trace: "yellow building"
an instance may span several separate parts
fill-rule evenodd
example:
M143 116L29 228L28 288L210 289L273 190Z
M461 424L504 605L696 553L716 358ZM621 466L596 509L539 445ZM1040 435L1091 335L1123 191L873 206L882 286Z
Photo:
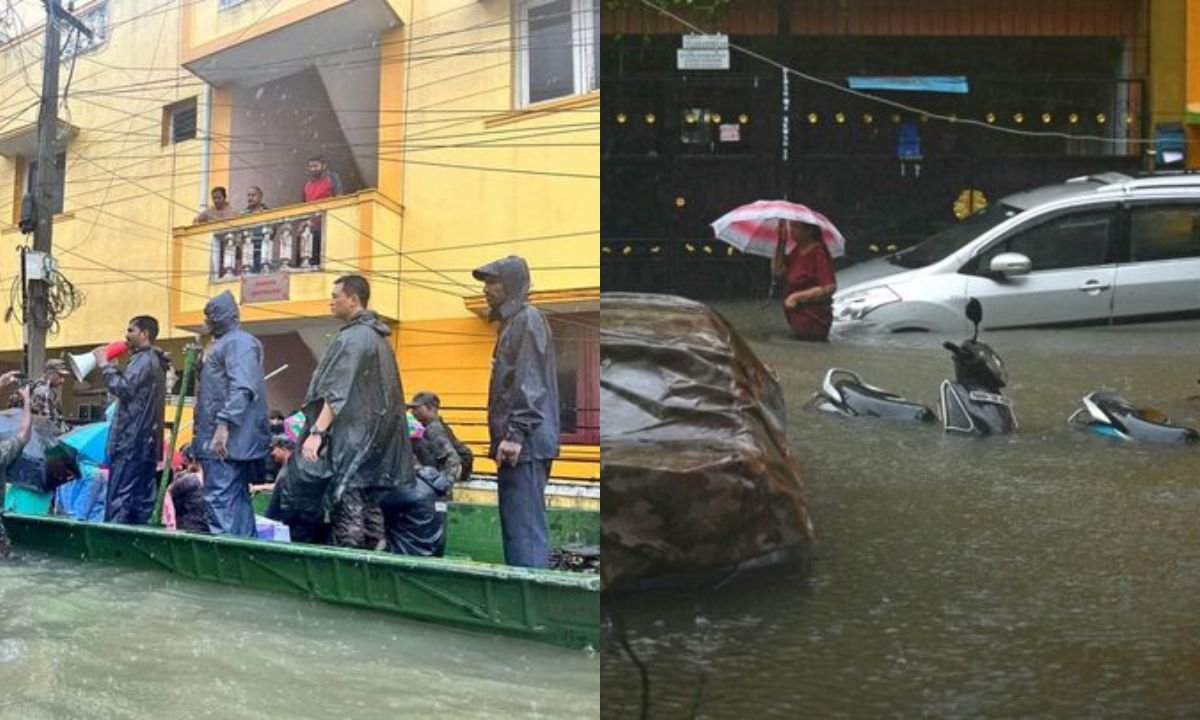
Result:
M1175 124L1181 124L1185 141L1185 164L1190 169L1200 169L1200 0L1154 0L1149 4L1150 68L1151 127Z
M316 362L337 326L328 314L327 299L335 277L363 273L372 283L371 307L392 324L405 390L438 392L451 422L481 458L486 448L485 401L495 327L488 324L481 289L469 270L498 257L519 253L531 265L535 302L556 327L565 446L553 473L567 493L598 496L599 122L597 4L591 0L491 0L451 3L420 0L217 0L163 6L150 0L106 1L104 42L78 55L60 122L67 138L63 212L55 220L55 252L62 273L87 291L87 301L50 339L50 356L117 338L127 318L140 312L158 315L175 350L201 325L203 303L227 288L240 299L244 323L265 343L267 371L288 366L269 382L271 406L286 411L298 406ZM0 48L6 117L37 96L25 81L39 77L38 52L41 34L36 29ZM36 106L0 131L0 147L17 221L36 117ZM242 209L249 187L261 188L268 211L196 225L192 218L217 186L228 188L231 205ZM304 204L305 161L320 155L340 177L343 195ZM0 338L8 359L18 357L21 335L17 319ZM0 236L11 249L27 239L6 222ZM0 259L7 280L15 268L12 251ZM495 468L482 458L475 469L486 475ZM94 11L94 4L76 9L77 17Z

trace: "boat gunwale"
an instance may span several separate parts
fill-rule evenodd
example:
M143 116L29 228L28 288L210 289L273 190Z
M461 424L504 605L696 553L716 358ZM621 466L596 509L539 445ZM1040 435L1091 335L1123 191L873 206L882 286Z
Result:
M3 519L12 521L56 525L81 532L100 532L183 542L227 546L290 557L302 557L307 556L361 562L365 564L455 575L466 575L495 580L526 581L539 585L567 588L600 593L600 575L586 575L556 570L515 567L454 558L429 558L408 556L385 552L298 543L283 543L265 540L208 535L148 527L80 521L68 518L4 512Z

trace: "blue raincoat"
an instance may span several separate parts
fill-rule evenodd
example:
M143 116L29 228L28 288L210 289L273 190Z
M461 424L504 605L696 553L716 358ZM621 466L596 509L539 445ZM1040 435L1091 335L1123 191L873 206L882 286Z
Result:
M255 523L248 485L260 479L269 443L268 411L263 366L263 350L260 341L240 328L238 305L228 290L207 302L205 316L216 338L202 364L195 408L195 436L193 445L204 469L204 493L208 508L210 531L214 534L230 534L249 537L255 536ZM224 423L229 429L226 458L218 458L209 447L218 423Z

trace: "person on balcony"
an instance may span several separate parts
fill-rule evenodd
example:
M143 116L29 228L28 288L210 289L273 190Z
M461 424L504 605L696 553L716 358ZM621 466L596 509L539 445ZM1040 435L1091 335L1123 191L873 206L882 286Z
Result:
M302 463L288 469L288 485L309 485L308 477L324 474L329 479L334 543L339 545L371 549L377 548L385 539L384 519L379 502L393 487L416 483L411 443L406 428L404 396L388 327L368 306L371 288L365 277L350 274L335 281L330 302L331 315L344 323L313 374L303 406L307 430L300 452Z
M236 217L237 213L233 206L228 203L226 187L216 185L211 192L212 205L206 208L195 217L194 224L204 223L230 219Z
M251 214L268 210L270 208L263 203L263 191L257 186L250 186L247 191L247 205L241 214Z
M123 370L108 359L105 345L93 350L97 365L103 369L103 377L108 392L118 400L115 413L110 425L107 447L110 468L105 516L105 522L135 525L143 525L149 522L156 500L156 466L162 454L166 388L166 355L154 345L159 329L158 321L151 316L141 315L130 319L126 332L126 343L132 352Z
M322 156L313 156L307 162L308 179L304 185L302 193L304 202L313 202L343 194L342 182L338 174L328 168L327 160ZM316 267L321 265L322 231L320 215L312 218L307 228L307 238L303 244L304 248L301 258L301 263Z
M559 451L559 397L553 336L547 318L529 302L530 278L527 262L519 256L507 256L472 271L475 279L484 283L484 294L490 309L489 319L500 323L492 359L487 412L490 443L489 455L496 463L500 520L505 561L509 565L544 568L550 564L544 494L552 463Z
M341 180L337 173L329 169L326 159L322 156L313 156L307 162L307 169L309 177L303 187L303 202L313 202L343 194L343 188Z
M263 350L259 340L241 328L237 303L229 290L208 301L204 309L205 331L215 339L203 362L195 408L195 436L193 443L203 470L205 501L208 507L209 532L254 538L257 530L248 486L258 480L268 449L268 430Z

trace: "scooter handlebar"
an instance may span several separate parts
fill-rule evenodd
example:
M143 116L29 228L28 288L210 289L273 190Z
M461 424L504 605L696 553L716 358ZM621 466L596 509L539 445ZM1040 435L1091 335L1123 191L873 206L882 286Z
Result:
M949 350L952 353L957 356L963 356L967 354L961 347L949 341L945 341L942 345L945 349Z

